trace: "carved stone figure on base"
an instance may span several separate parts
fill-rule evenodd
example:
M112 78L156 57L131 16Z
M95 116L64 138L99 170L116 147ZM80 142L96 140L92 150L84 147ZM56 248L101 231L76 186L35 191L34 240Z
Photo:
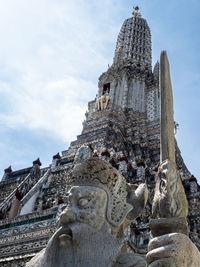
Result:
M104 267L115 266L133 266L144 267L146 264L145 258L135 254L127 253L123 235L124 229L134 218L138 216L145 206L148 194L146 185L142 185L134 192L127 190L127 185L124 177L114 168L108 163L97 158L91 158L82 163L75 165L71 179L69 179L68 206L60 215L60 227L49 241L47 247L35 256L26 266L29 267L62 267L66 266L87 267L100 266Z

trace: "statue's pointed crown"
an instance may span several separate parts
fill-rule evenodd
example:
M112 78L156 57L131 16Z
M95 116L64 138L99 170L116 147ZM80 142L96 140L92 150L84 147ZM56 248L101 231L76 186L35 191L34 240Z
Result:
M127 197L126 183L125 178L121 175L119 171L106 162L97 158L89 158L84 162L80 164L75 165L71 176L68 182L68 186L92 186L97 187L102 189L106 192L108 197L107 214L107 218L109 222L115 226L119 226L124 220L127 214L131 211L132 207L130 204L128 204L126 199Z

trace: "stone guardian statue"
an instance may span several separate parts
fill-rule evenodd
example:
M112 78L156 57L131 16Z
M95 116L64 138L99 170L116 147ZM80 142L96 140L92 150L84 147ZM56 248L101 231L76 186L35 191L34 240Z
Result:
M125 179L118 170L114 168L107 162L96 158L89 158L82 161L83 157L80 157L80 162L75 165L71 176L68 182L68 204L66 208L60 215L60 227L51 238L46 247L27 263L26 267L92 267L96 266L101 267L109 267L113 266L117 267L130 266L145 267L146 263L145 258L139 255L127 252L123 234L125 227L131 223L133 219L140 215L146 203L148 195L146 184L141 185L135 192L131 191L131 186L126 183Z

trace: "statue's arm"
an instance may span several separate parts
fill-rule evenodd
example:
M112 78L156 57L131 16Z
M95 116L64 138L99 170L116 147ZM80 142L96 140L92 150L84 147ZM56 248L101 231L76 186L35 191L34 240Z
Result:
M150 241L148 248L149 252L147 254L147 261L148 267L160 267L158 266L175 267L200 267L200 253L197 248L192 242L189 237L183 234L179 233L174 233L172 234L168 234L161 236L155 238Z

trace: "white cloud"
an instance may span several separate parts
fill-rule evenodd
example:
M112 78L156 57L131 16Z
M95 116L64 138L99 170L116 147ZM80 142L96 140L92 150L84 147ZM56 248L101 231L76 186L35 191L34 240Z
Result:
M81 121L83 121L84 115L87 108L85 104L90 99L90 95L94 95L95 89L95 85L90 82L71 77L66 77L65 80L59 80L47 83L42 87L37 87L37 83L32 85L30 80L23 81L26 87L17 91L8 90L7 97L12 105L9 114L0 114L0 121L10 127L27 127L31 129L39 129L48 131L52 135L57 136L68 142L78 134L81 130Z
M108 15L103 17L100 11L97 15L97 19L91 17L90 9L90 5L85 5L83 1L79 0L73 1L47 1L31 0L27 1L23 0L14 1L8 0L6 3L0 2L0 34L2 40L0 44L1 58L1 62L3 62L10 68L14 68L22 72L32 72L39 68L38 75L46 76L46 78L54 77L58 78L59 74L62 79L64 74L79 74L86 75L86 69L93 73L94 67L98 69L101 64L110 63L109 61L112 60L113 50L109 60L104 54L106 45L113 42L113 32L117 33L118 29L112 25L111 20ZM106 32L104 29L106 26Z
M14 1L9 0L6 2L0 2L0 34L3 40L0 44L0 51L4 51L0 56L1 61L0 84L0 96L5 105L9 108L0 113L0 122L6 127L18 128L23 127L45 130L52 134L68 142L75 138L81 131L84 114L86 110L86 103L94 98L97 91L97 78L100 73L99 68L107 63L107 59L102 52L104 49L103 40L108 39L109 30L106 34L99 29L99 21L90 23L91 18L86 16L89 11L82 1L75 1L80 4L78 8L71 0L66 4L65 2L43 1L31 0L27 2L22 0ZM84 19L84 24L80 19ZM103 66L100 70L104 70Z

